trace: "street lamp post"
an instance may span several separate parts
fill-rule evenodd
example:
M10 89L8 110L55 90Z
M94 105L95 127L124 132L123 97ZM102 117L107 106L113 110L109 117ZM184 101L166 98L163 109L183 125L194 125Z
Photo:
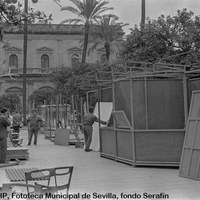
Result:
M26 84L27 62L27 51L28 35L28 24L27 20L28 8L28 0L24 0L24 11L25 15L24 24L24 32L23 49L23 115L24 125L26 125L26 104L27 106L26 98L27 94L26 96L26 85L28 84Z

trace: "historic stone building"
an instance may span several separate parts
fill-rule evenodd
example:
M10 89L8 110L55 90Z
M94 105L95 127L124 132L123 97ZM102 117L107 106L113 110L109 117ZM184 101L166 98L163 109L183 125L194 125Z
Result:
M34 24L29 27L28 36L27 65L27 99L35 90L48 88L54 86L50 80L52 69L62 67L73 67L81 58L82 53L81 42L79 41L83 40L83 26L79 25L58 25L38 24ZM23 32L6 32L5 35L5 39L10 45L5 45L2 43L0 47L0 94L7 93L17 93L22 100L23 76L23 39L24 37ZM96 51L92 52L87 58L87 62L96 62L97 60L101 61L101 60L105 59L105 51L101 48ZM10 73L15 75L10 77L10 76L6 74Z

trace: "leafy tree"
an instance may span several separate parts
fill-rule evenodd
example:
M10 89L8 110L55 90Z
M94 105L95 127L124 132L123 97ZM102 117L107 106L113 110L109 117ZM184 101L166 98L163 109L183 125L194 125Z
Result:
M127 37L127 41L125 42L124 47L121 53L123 59L132 59L138 61L161 61L177 63L184 63L188 61L187 56L192 52L198 51L200 47L200 36L199 38L200 30L200 16L194 16L194 13L185 9L181 10L178 10L176 15L172 16L167 16L161 15L157 20L153 20L149 19L142 29L139 29L136 25L132 30L131 34ZM192 58L189 62L196 62L194 54L191 54Z
M92 65L86 64L81 66L80 65L73 68L63 67L58 70L54 71L54 73L52 73L52 81L54 84L57 92L62 94L65 95L69 96L73 94L79 94L79 96L83 96L85 95L85 91L81 83L81 77L85 76L83 75L89 72L91 73L94 69L93 69Z
M0 96L0 108L5 107L9 108L10 112L12 112L17 109L21 110L21 104L19 96L16 94L4 94Z
M51 17L52 15L47 16L42 12L38 11L34 11L33 7L28 9L28 14L24 12L23 5L20 1L21 0L15 1L17 0L0 0L0 40L3 40L3 36L5 31L17 31L23 28L23 25L26 18L28 22L28 24L32 24L33 23L38 19L43 19L47 24L51 19L52 21ZM37 2L34 0L33 0L33 2Z
M64 10L69 11L75 14L78 18L64 20L64 21L60 23L76 23L74 24L80 23L84 23L84 42L82 56L82 64L84 64L85 63L87 51L89 34L91 24L96 20L99 18L100 14L108 10L110 10L113 8L109 8L105 6L108 4L108 1L100 0L68 0L70 1L74 4L74 8L73 6L62 7L61 10Z
M54 104L56 99L55 91L50 89L46 89L44 90L38 90L34 91L32 95L29 97L29 101L30 100L32 104L34 103L36 107L40 105L44 105L45 100L47 104L50 104L52 100Z
M118 18L116 15L110 15L112 14L109 15L105 15L99 20L98 20L97 24L94 25L92 29L92 38L94 42L88 53L89 53L94 50L98 47L104 47L106 51L106 57L108 62L111 54L111 52L118 52L123 42L122 37L124 34L122 27L126 26L128 24L125 24L117 22Z

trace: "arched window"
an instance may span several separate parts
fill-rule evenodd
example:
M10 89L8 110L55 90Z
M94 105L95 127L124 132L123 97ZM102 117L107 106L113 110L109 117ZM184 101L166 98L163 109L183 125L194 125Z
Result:
M105 54L103 54L102 56L101 54L100 61L101 64L105 63L107 59Z
M16 94L20 96L22 96L23 92L21 88L17 87L11 87L7 89L6 92L8 94Z
M49 56L47 54L43 54L41 57L41 68L49 68Z
M17 68L18 68L18 58L16 54L11 54L9 58L9 63L10 67Z
M77 54L73 54L71 58L71 66L74 67L78 66L80 63L80 59L78 55Z

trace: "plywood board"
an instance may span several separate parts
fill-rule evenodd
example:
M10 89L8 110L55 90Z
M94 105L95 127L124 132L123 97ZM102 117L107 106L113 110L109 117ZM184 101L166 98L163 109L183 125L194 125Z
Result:
M129 122L127 117L126 116L125 112L123 111L113 111L112 114L114 117L116 123L116 127L118 128L127 129L131 129L131 126Z
M111 102L100 102L100 119L104 121L108 121L110 118L113 107L113 103ZM99 151L100 147L99 132L99 123L95 122L93 125L93 133L92 140L90 148L94 150L95 151ZM98 102L95 106L94 113L97 117L99 116L98 111ZM105 127L106 126L101 124L101 127Z
M121 81L115 82L114 89L114 96L115 108L116 111L121 110L123 110L125 113L129 121L131 122L131 104L130 87L130 81L128 80L125 80Z
M147 99L148 121L148 128L151 129L182 129L185 127L184 108L184 104L182 80L149 80L151 81L147 81Z
M188 120L186 128L186 133L183 150L182 153L181 163L179 173L179 175L183 177L195 179L200 180L200 91L193 91L192 96Z
M69 144L69 138L70 130L66 129L56 129L55 138L54 144L57 145L68 146Z

